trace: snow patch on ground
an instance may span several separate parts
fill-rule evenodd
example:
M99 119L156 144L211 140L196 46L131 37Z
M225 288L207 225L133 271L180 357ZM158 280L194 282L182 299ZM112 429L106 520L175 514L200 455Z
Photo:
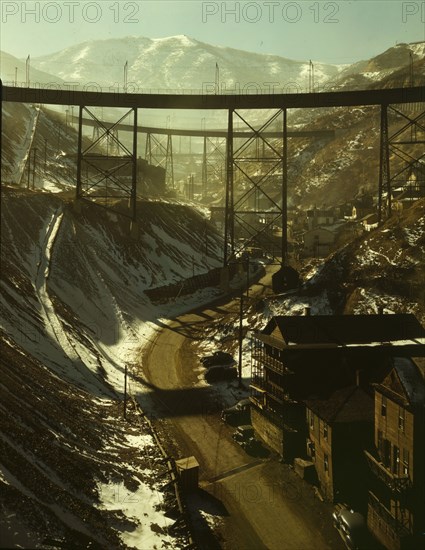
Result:
M377 314L382 306L384 314L394 314L399 313L402 311L410 313L416 313L417 305L413 302L409 302L405 299L402 299L398 296L394 296L387 294L383 294L369 289L359 288L359 296L358 301L353 310L353 314Z
M174 543L174 538L166 534L169 527L174 523L172 519L165 517L161 509L164 500L162 494L144 483L139 483L137 489L133 491L128 489L123 482L99 484L98 489L102 503L98 508L118 512L129 520L128 530L122 531L120 536L124 544L130 547L147 549L158 548L167 544L173 547Z

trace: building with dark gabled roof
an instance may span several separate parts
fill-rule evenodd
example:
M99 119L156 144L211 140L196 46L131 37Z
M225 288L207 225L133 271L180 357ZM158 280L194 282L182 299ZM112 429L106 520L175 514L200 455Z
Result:
M416 338L422 338L422 344L425 344L425 330L413 314L375 315L360 314L362 315L327 315L279 316L273 317L261 334L269 335L287 345L296 344L318 344L354 346L359 345L371 346L375 343L380 346L385 343L399 346L406 345Z
M259 436L288 462L292 462L294 458L305 455L306 436L305 407L304 401L314 395L320 397L330 395L338 389L357 384L366 389L372 384L382 381L391 368L390 359L396 356L425 355L425 330L413 315L409 314L391 315L277 316L271 319L264 330L254 335L252 352L251 415L253 425Z
M307 454L314 464L318 483L322 495L328 500L349 503L354 509L365 512L366 493L358 483L359 478L365 478L367 470L366 460L363 454L363 449L369 446L373 438L373 425L374 403L372 395L357 385L350 385L336 390L330 395L305 400L307 427Z
M369 528L376 538L390 550L398 550L416 548L423 548L425 527L425 387L423 373L416 363L422 359L414 360L404 357L392 359L392 369L380 384L375 384L374 445L365 452L371 474L369 481L369 497L367 519Z

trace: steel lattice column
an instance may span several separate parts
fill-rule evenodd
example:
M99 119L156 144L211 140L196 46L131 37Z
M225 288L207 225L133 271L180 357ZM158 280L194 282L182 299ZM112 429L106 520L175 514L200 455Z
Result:
M161 138L157 138L150 132L147 133L146 139L145 158L149 164L164 168L165 172L165 180L168 187L174 188L175 184L174 177L174 166L172 140L172 131L170 130L165 136L161 136Z
M380 140L380 159L379 182L378 205L378 223L381 224L383 216L383 192L385 187L387 193L387 211L389 216L391 213L391 198L390 179L389 156L388 127L388 106L383 104L381 107Z
M288 249L288 228L287 205L288 179L287 160L287 110L283 108L283 140L282 163L282 218L281 223L282 237L281 244L282 248L281 253L281 262L283 266L287 263Z
M234 223L233 200L233 110L229 109L228 112L228 132L226 154L226 179L225 202L225 225L224 248L224 266L227 266L229 250L229 244L231 253L232 255L234 251Z
M224 265L229 262L229 251L233 260L242 253L248 252L251 247L258 248L273 258L280 257L283 264L287 258L287 120L286 110L279 109L257 129L245 119L239 111L228 110L228 126L226 172L225 241ZM233 115L237 117L249 130L248 132L234 132ZM271 125L276 127L277 136L270 140L267 130ZM279 125L279 116L283 116L283 123ZM277 227L281 228L280 236Z
M227 141L227 137L210 137L206 135L203 138L202 172L202 187L203 199L207 196L208 192L211 187L217 188L217 184L223 183L223 168L226 164Z
M425 126L424 122L425 116L425 103L417 103L407 106L409 114L403 113L400 106L397 108L390 106L390 113L394 118L393 124L397 122L397 130L390 132L391 126L388 131L388 140L389 158L392 164L391 171L391 178L389 174L389 187L394 190L398 187L402 189L401 194L407 195L410 200L416 200L421 197L425 196ZM405 187L409 180L409 188ZM394 207L390 202L390 206Z
M137 128L137 108L133 108L133 147L132 180L132 185L130 203L131 217L133 221L136 221L137 211L137 164L137 137L138 133Z
M82 155L83 157L82 148L82 129L83 111L83 107L79 105L78 129L78 134L77 157L77 174L76 197L77 202L82 196Z
M410 114L403 113L401 109L393 106L381 105L381 112L380 170L379 175L379 192L378 213L379 223L384 222L384 212L386 218L390 217L394 208L393 201L393 194L395 189L399 188L399 193L409 195L411 201L425 195L425 154L423 146L425 142L425 126L423 121L425 118L424 103L418 102L406 106ZM407 181L412 175L416 186L416 190L406 188ZM388 115L392 114L391 125L397 128L390 133ZM383 196L386 191L387 197L387 204L383 204ZM412 114L415 110L417 114Z
M97 205L105 207L120 214L128 216L134 221L136 214L137 180L137 106L131 109L112 125L106 124L99 119L86 107L80 106L79 111L78 134L77 167L77 175L76 196L77 202L82 199L92 202ZM133 115L133 135L132 152L119 139L116 127L132 113ZM82 133L83 119L83 110L90 115L99 131L96 132L97 138L84 150ZM117 155L110 155L108 150L104 152L101 145L106 142L114 144ZM123 200L127 200L130 213L125 209ZM83 164L86 170L83 178Z

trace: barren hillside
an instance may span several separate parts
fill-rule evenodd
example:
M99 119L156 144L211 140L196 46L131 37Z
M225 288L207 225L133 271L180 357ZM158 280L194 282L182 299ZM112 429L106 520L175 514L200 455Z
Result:
M19 191L4 187L2 192L1 273L1 327L0 441L1 531L5 534L6 546L23 545L29 547L64 544L69 548L98 547L106 548L172 546L185 547L185 532L171 530L175 519L166 515L174 505L159 489L167 482L163 460L146 425L140 423L133 410L128 423L122 420L125 366L138 361L140 348L157 329L157 320L172 312L169 305L161 309L151 304L143 290L179 280L219 264L220 240L211 227L206 235L206 220L193 210L177 204L143 203L138 205L141 236L139 242L129 241L128 220L88 204L79 215L57 195ZM149 389L130 379L130 389L144 408L149 404ZM174 311L188 307L182 299L174 302ZM204 246L208 238L208 257Z
M326 293L334 311L342 313L376 313L381 306L385 313L413 312L423 325L425 321L425 294L423 282L425 277L425 200L422 199L399 215L395 215L379 228L358 238L338 251L325 260L318 262L316 270L308 275L304 290L306 296L319 296L322 292Z

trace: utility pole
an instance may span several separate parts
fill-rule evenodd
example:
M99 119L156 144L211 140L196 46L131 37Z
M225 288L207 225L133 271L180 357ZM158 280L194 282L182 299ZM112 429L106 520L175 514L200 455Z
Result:
M243 326L243 292L241 288L240 302L239 321L239 343L238 366L238 375L239 387L243 386L242 385L242 352L243 332L242 334Z
M248 299L249 297L249 271L250 267L249 256L247 256L246 262L247 280L247 284L246 295Z
M124 419L128 418L127 417L126 415L127 411L127 364L125 364L124 384Z
M27 161L27 188L29 191L30 185L30 173L31 155L31 149L30 149L28 154Z
M127 60L124 66L124 93L127 93L127 88L128 70L128 62Z
M243 386L242 385L242 358L243 336L243 301L244 295L243 290L243 286L241 286L240 302L239 319L239 334L238 341L239 339L238 364L238 371L239 387ZM246 266L247 278L246 298L248 303L249 297L249 268L250 264L249 260L249 256L247 256L245 262Z
M216 61L215 78L215 94L218 94L219 92L219 67L217 62Z
M314 92L314 65L312 61L310 59L309 64L309 91L310 93Z
M15 73L14 86L17 87L17 79L18 67L15 67Z
M35 183L36 167L36 162L37 148L34 148L33 157L33 165L32 184L32 188L34 191L35 187Z
M29 54L26 60L26 87L29 87L30 85L30 56Z
M44 141L44 171L46 174L47 160L47 138L45 138Z
M208 257L209 250L208 245L208 226L206 221L205 223L205 250L206 260Z

